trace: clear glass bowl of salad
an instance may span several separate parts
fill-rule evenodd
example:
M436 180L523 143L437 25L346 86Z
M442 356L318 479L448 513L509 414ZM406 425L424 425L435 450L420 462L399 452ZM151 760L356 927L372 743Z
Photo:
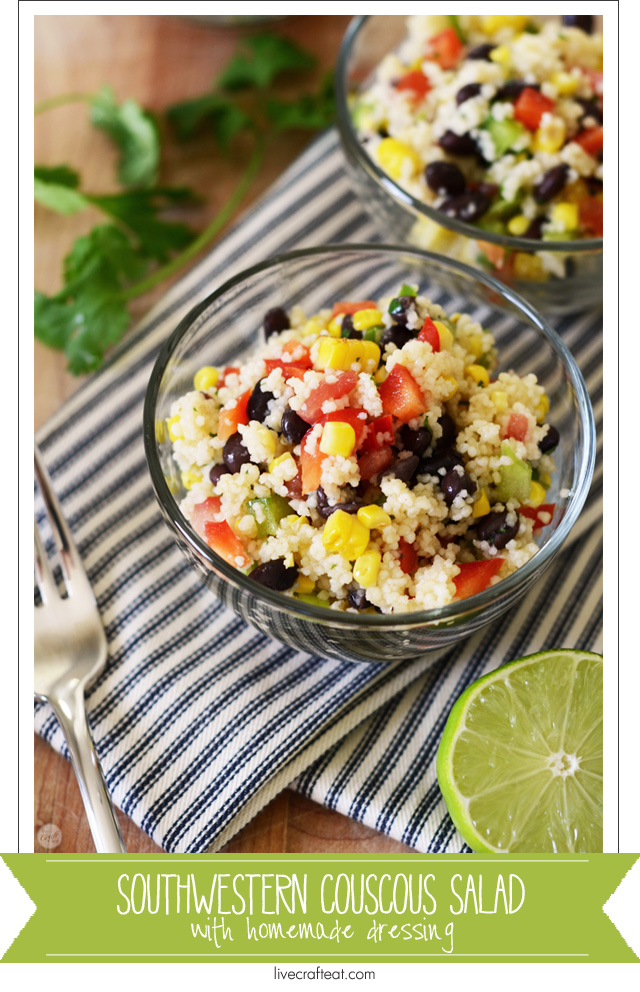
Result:
M528 298L545 315L561 314L602 305L602 68L596 40L594 18L572 18L583 26L563 26L561 18L374 15L354 18L344 38L336 69L337 120L348 172L356 192L387 242L405 243L452 257L487 271ZM588 66L573 64L581 58Z
M302 250L267 260L220 285L183 319L160 352L150 378L144 406L144 442L151 480L164 518L180 548L203 582L232 610L266 634L305 652L347 660L384 663L429 654L465 638L509 609L539 579L562 546L577 519L589 489L594 464L595 442L593 416L585 384L570 352L545 320L525 301L492 277L441 256L396 246L340 245ZM435 608L392 613L344 608L351 604L319 603L315 597L277 590L252 578L251 571L207 535L223 531L238 545L223 521L201 529L195 515L184 512L185 500L193 494L191 473L176 463L172 430L178 405L191 397L197 418L211 368L219 369L218 384L251 369L255 353L265 346L265 315L275 312L316 314L337 301L393 299L386 332L393 335L400 326L393 318L406 287L454 314L466 313L494 337L497 362L490 375L497 379L503 371L527 377L533 372L548 401L548 422L556 428L554 467L543 499L552 508L534 535L538 550L503 579ZM401 412L393 405L394 417L400 448L408 444ZM250 450L263 426L251 421L242 435ZM421 341L431 340L432 322L425 318ZM348 337L320 336L330 349ZM453 331L437 329L450 342L457 333L454 319ZM224 423L238 406L227 401ZM205 443L215 448L215 423ZM481 360L468 374L482 376ZM291 366L297 380L306 370ZM273 369L283 368L281 359L272 359ZM225 475L234 487L239 476ZM223 413L216 414L219 434ZM359 345L369 344L366 332ZM405 315L413 307L409 296ZM338 321L345 324L344 308Z

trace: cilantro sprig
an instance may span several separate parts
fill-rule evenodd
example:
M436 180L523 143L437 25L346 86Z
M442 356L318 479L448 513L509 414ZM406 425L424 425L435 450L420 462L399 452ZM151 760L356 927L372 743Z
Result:
M261 167L269 140L289 129L321 130L333 120L332 78L324 76L317 89L294 101L284 100L276 87L287 74L307 72L315 67L315 58L287 39L270 33L247 38L206 93L168 108L166 116L173 134L181 143L203 133L210 135L221 154L227 154L235 138L249 139L251 145L244 170L230 196L206 228L199 234L166 216L173 209L198 201L192 190L160 183L162 151L161 129L155 117L130 98L120 103L107 85L94 94L72 94L53 98L36 106L36 115L69 102L88 103L91 125L103 132L119 151L117 178L120 189L115 193L94 192L85 188L80 173L66 164L34 167L34 197L39 204L64 216L91 209L104 215L104 221L74 242L63 264L63 288L53 296L35 292L35 335L42 343L65 352L71 373L82 374L99 368L108 350L121 339L130 325L129 301L156 286L190 262L219 233L241 203Z

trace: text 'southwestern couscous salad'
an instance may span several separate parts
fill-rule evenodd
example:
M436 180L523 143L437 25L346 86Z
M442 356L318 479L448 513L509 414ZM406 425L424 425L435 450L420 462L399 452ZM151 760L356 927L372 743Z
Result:
M527 15L414 16L407 18L408 35L397 51L387 55L352 103L353 123L368 154L390 177L414 197L448 215L493 233L552 242L603 236L602 179L603 119L602 82L602 35L592 33L593 18L584 16L542 21ZM514 278L535 279L565 275L565 263L559 252L507 253L494 243L484 242L482 262L501 270L508 260ZM477 265L478 245L444 230L425 216L414 232L422 247L445 251Z
M339 302L309 317L299 307L270 309L264 318L265 344L238 368L202 367L195 376L193 389L174 403L167 425L186 495L180 506L193 528L216 553L257 582L310 603L341 610L399 613L435 608L477 593L514 572L538 551L534 535L551 522L555 507L545 501L554 466L550 453L559 441L558 431L546 422L549 400L533 374L495 373L494 337L467 315L446 312L405 284L392 299Z

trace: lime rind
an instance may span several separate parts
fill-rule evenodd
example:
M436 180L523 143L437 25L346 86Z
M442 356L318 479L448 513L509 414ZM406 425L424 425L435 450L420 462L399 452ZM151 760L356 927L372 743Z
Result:
M458 698L449 716L437 755L437 778L455 827L475 853L594 852L602 849L602 656L590 652L562 649L542 652L509 662L479 679Z

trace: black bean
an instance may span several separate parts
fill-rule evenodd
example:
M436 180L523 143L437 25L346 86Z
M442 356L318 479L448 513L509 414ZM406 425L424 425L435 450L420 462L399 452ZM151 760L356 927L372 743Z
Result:
M421 427L414 430L406 424L400 428L399 434L405 449L412 452L414 455L421 456L431 444L432 434L428 427Z
M415 297L411 296L400 296L392 299L389 305L388 311L391 315L397 324L406 324L408 318L410 313L415 313Z
M276 397L269 391L264 391L261 389L263 380L259 380L254 388L247 405L247 413L249 420L255 420L263 423L268 415L268 411L269 403Z
M562 190L566 184L569 172L569 166L565 163L561 163L548 170L534 186L533 191L535 199L540 203L548 202Z
M449 216L457 218L465 222L471 223L479 219L488 209L490 205L489 199L478 190L470 190L464 193L447 198L437 209Z
M440 453L423 460L419 466L418 475L429 475L441 479L440 469L444 469L447 472L457 465L463 466L464 464L460 455L457 452L450 451Z
M591 118L593 122L592 126L603 125L603 112L599 106L595 101L577 97L573 97L574 101L580 105L583 109L583 113L580 118L580 122L584 127L586 119Z
M451 154L458 155L462 157L468 157L481 155L479 148L473 137L467 133L460 135L448 129L439 140L440 147Z
M456 164L443 161L436 161L426 165L425 176L428 187L439 195L456 195L464 192L466 185L466 180L464 175Z
M462 492L466 490L466 494L470 495L474 493L476 489L476 484L470 477L466 471L462 470L458 467L454 467L447 472L440 482L440 487L447 506L451 506L457 496Z
M294 445L298 445L311 426L306 422L294 411L290 408L286 408L282 415L281 426L282 434L287 442Z
M240 433L236 432L227 440L223 449L223 461L229 472L236 474L241 469L243 465L250 461L250 455L242 440Z
M409 483L415 474L420 461L418 455L411 455L407 458L398 458L393 461L383 474L383 476L391 476L400 479L402 482Z
M365 590L362 588L359 588L348 591L347 595L347 600L350 606L358 610L366 609L370 605L367 599Z
M228 468L224 464L220 464L212 467L209 473L209 479L212 485L215 487L222 476L229 473Z
M492 199L497 195L499 191L499 187L497 184L486 182L480 182L477 187L477 190L486 196L490 199Z
M517 535L519 528L518 520L513 524L507 524L507 510L501 512L495 511L480 518L475 526L477 540L488 543L497 549L504 549L507 543Z
M296 566L286 567L284 558L280 558L265 562L257 566L250 574L250 578L271 589L278 591L285 591L291 588L297 579L299 572Z
M400 349L409 341L415 338L418 329L412 330L400 324L395 324L388 328L384 331L380 339L380 347L382 351L387 344L394 344Z
M564 15L562 18L562 23L566 26L579 28L587 34L591 34L593 30L593 15Z
M466 59L477 60L483 60L490 61L490 54L496 46L492 44L486 43L473 47L466 55Z
M540 90L540 84L536 83L528 83L522 80L516 80L514 79L507 82L500 87L494 96L494 100L501 101L517 100L517 99L525 88Z
M341 324L341 337L352 339L362 339L363 335L362 331L356 330L353 324L353 318L351 314L345 314Z
M456 104L459 105L476 96L481 92L481 83L469 83L462 87L456 94Z
M340 510L352 514L356 514L359 508L364 505L362 501L352 500L330 505L327 497L322 487L319 487L316 492L316 508L318 513L325 519L332 515L335 511Z
M541 453L545 454L555 449L559 443L560 437L558 430L553 425L548 425L548 430L546 434L540 442L538 446Z
M289 318L285 310L279 306L271 309L264 315L263 325L266 338L273 334L290 328Z
M542 228L545 222L545 218L542 215L532 220L523 236L524 238L533 239L540 239L542 236Z
M435 444L435 453L437 454L449 450L455 442L457 435L457 430L455 422L449 414L445 412L438 421L440 427L442 432Z

